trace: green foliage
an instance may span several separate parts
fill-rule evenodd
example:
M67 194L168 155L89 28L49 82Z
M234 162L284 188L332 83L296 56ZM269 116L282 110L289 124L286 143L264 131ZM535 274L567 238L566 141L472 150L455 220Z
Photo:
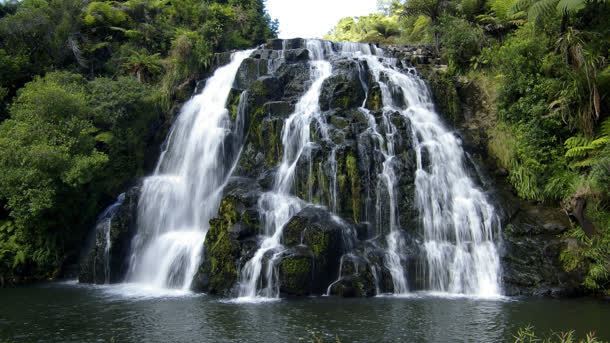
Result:
M337 41L367 42L389 44L396 43L401 33L399 27L399 17L395 15L390 16L386 16L379 14L370 14L372 15L355 18L348 17L341 19L336 26L325 38L330 40Z
M446 58L452 66L462 69L469 67L471 59L480 53L485 43L485 37L482 29L477 26L470 23L466 20L448 16L441 18L441 23L439 27L440 32L444 32L440 41L443 48L443 52Z
M124 11L114 7L112 3L99 1L95 1L88 4L83 15L83 23L88 26L107 26L109 27L122 25L127 21L128 17Z
M571 137L564 142L566 150L565 157L571 160L570 166L573 168L585 168L592 167L597 161L599 159L603 157L604 148L610 145L610 118L607 118L600 126L600 132L598 136L594 138L588 138L583 135L579 135Z
M575 332L571 331L554 333L546 337L537 335L532 326L528 326L519 328L514 338L514 343L604 343L596 337L594 333L587 333L584 339L578 339Z
M584 9L588 2L606 3L606 0L595 0L591 1L587 0L518 0L511 9L512 13L523 11L527 11L529 20L533 22L539 22L542 18L547 18L556 14L561 15L572 13Z
M65 262L77 256L83 239L102 207L136 178L146 173L157 154L160 142L171 120L168 110L175 102L186 99L195 81L205 75L215 52L254 46L276 35L277 27L266 14L263 0L202 1L198 0L162 1L158 0L94 1L66 0L24 0L0 3L0 164L0 282L54 277Z
M29 251L28 260L51 271L56 268L60 257L51 252L65 244L65 240L72 239L74 223L84 224L79 216L86 213L76 213L69 207L74 205L68 199L83 201L88 198L80 188L88 186L108 162L108 156L96 149L94 136L96 129L91 123L90 110L88 106L84 79L77 75L66 73L53 73L44 78L37 79L22 89L11 109L11 118L0 124L0 158L2 169L0 180L0 194L10 212L10 218L23 241L11 240L17 244L25 244L25 251ZM59 228L65 228L66 238L59 234ZM19 259L11 262L18 265ZM20 257L17 250L15 258Z
M600 221L606 225L598 235L592 238L587 237L582 229L578 228L573 229L566 234L566 237L574 239L577 243L568 246L562 253L560 257L566 270L570 271L577 270L582 270L586 271L583 285L592 291L602 292L606 292L610 284L610 225L610 216L606 213L600 212L599 209L593 209L589 213L596 217L604 217Z

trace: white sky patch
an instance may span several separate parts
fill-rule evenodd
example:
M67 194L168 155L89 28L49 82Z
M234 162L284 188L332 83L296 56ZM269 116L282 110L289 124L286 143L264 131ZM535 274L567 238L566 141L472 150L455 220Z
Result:
M351 16L360 16L367 15L376 11L377 0L267 0L266 5L268 12L273 19L278 19L280 23L280 27L279 38L320 38L330 31L341 18Z

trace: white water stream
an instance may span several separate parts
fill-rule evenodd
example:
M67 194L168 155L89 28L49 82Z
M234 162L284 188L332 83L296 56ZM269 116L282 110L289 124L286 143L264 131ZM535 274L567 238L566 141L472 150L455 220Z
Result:
M188 290L200 262L203 244L209 225L209 219L216 215L222 193L223 186L229 176L233 161L227 161L228 147L224 145L232 130L232 125L226 105L237 71L243 60L251 54L251 50L234 53L229 64L218 69L207 82L203 91L185 104L171 130L166 146L160 157L154 174L144 180L138 207L138 232L132 243L132 253L127 281L151 288Z
M488 297L501 295L500 282L500 263L496 243L498 237L499 225L495 211L483 192L476 187L464 167L464 152L457 137L444 126L434 108L426 85L416 74L399 72L395 65L396 61L389 59L380 60L376 57L363 56L376 80L380 83L383 95L384 113L397 111L411 122L411 132L401 133L411 135L416 153L417 169L415 178L416 202L423 228L425 263L424 268L427 280L426 289L432 291ZM402 280L396 281L399 274L404 275L399 257L404 251L404 242L394 229L387 237L388 253L387 265L392 274L395 293L403 293ZM388 87L399 88L405 106L395 103ZM388 190L395 182L393 172L384 164L383 175L387 180ZM386 137L388 147L387 154L392 157L391 141ZM390 224L396 215L391 211ZM395 209L395 203L390 209ZM390 192L391 203L393 196Z

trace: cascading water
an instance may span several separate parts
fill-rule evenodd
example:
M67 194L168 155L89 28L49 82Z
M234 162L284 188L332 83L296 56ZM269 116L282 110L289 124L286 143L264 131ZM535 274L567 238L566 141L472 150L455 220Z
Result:
M493 208L468 175L462 161L464 154L456 137L444 127L434 110L425 83L413 72L404 73L399 70L394 59L375 56L368 45L348 43L340 44L338 53L327 42L307 41L311 56L312 86L298 103L296 111L285 121L283 132L284 157L277 172L273 191L264 194L259 201L259 208L265 224L265 238L252 259L242 269L240 297L246 299L258 296L277 297L279 292L274 266L282 256L281 236L283 227L303 206L304 201L292 196L294 169L302 155L308 157L309 135L314 119L323 137L327 137L326 126L318 104L322 82L332 74L330 63L323 60L326 54L356 59L366 64L366 68L380 88L383 107L379 124L372 113L363 106L359 109L368 119L369 129L383 157L377 178L376 197L376 217L377 231L387 228L384 264L391 276L394 294L404 294L410 292L405 269L407 246L399 218L397 201L400 191L397 185L395 139L402 134L411 136L415 151L417 166L415 178L416 205L420 214L424 241L421 249L424 253L424 266L427 282L422 288L434 291L482 296L499 295L500 264L495 242L495 232L499 228ZM332 147L327 164L330 172L329 207L332 212L337 211L337 149ZM397 113L411 124L409 132L399 132L391 118Z
M324 205L340 225L343 238L335 261L340 265L336 281L324 285L330 295L334 286L343 287L342 278L352 282L354 276L342 273L368 273L375 284L367 294L378 294L383 291L404 294L420 289L440 292L484 296L500 295L500 264L496 246L499 224L493 207L471 179L464 165L464 153L456 136L444 127L431 102L426 85L412 69L404 72L395 59L383 57L381 50L369 45L350 43L335 44L318 40L309 40L304 42L309 55L301 55L302 41L283 42L279 54L262 53L257 57L274 55L267 62L266 75L286 75L285 66L301 56L308 56L309 74L309 83L290 115L283 119L281 161L275 170L272 186L258 196L256 208L261 220L260 241L251 258L240 267L238 301L255 301L278 298L280 291L278 264L289 252L282 244L284 227L296 214L313 202ZM127 281L152 287L188 290L199 265L210 218L216 216L224 188L237 162L246 124L245 116L248 91L241 94L236 121L232 123L225 107L239 67L252 51L234 53L230 64L219 69L207 82L202 92L186 104L173 127L154 174L144 180L138 207L138 232L134 238ZM353 112L322 112L320 103L325 81L334 82L333 66L337 63L340 83L353 74L339 74L355 62L365 98L358 110L360 120L346 131L359 135L358 144L335 142L337 127L329 115L356 116ZM361 172L365 181L363 215L358 215L357 201L350 203L353 222L344 222L338 216L345 216L346 202L340 189L345 190L347 155L351 158L350 181ZM411 178L412 171L405 177L404 163L410 163L403 150L413 148L415 170L415 205L422 227L404 227L410 219L400 212L406 202L402 183ZM366 102L374 87L379 87L381 108L369 109ZM414 279L406 270L414 262L420 263L424 281L406 282ZM354 223L375 227L377 236L356 234ZM299 184L296 176L308 173L324 190L314 190L314 181ZM364 171L354 169L355 150L363 156ZM408 235L421 228L421 241ZM359 239L365 245L356 246ZM348 261L351 268L343 268Z
M495 296L500 294L500 263L495 241L499 227L494 209L485 196L474 184L466 171L463 161L464 153L457 138L443 126L438 115L434 111L426 85L415 73L401 73L394 67L395 61L388 59L383 62L373 56L362 56L380 84L383 95L384 112L397 111L409 120L416 154L417 168L415 179L416 201L423 228L425 263L424 269L427 277L426 290L482 296ZM396 274L402 273L400 259L396 257L404 248L395 229L388 236L388 267L392 273L396 294ZM389 86L398 88L406 105L404 108L395 102L389 91ZM389 190L392 182L391 168L386 169L387 157L383 167ZM390 224L395 217L391 210ZM380 75L388 80L382 83ZM390 141L386 138L387 144L391 147ZM392 272L393 267L400 270Z
M239 296L242 300L250 300L258 296L269 298L276 298L280 295L274 272L275 261L282 255L281 235L284 226L302 207L303 201L291 195L294 181L295 170L298 162L310 143L310 123L320 115L319 99L323 81L331 75L332 68L328 61L323 60L325 51L321 41L314 40L307 42L307 47L311 53L310 70L312 84L297 104L294 112L285 121L282 134L283 156L276 174L272 191L262 194L259 200L259 209L262 216L265 236L259 248L251 259L247 262L242 271ZM265 258L267 258L265 276L266 286L260 290L261 281L261 274Z
M141 284L155 288L174 288L188 290L199 263L203 244L209 225L209 219L217 213L223 186L228 178L237 154L231 148L227 141L230 137L232 124L225 106L239 66L251 54L250 50L234 53L229 64L218 69L207 82L204 90L185 104L171 130L165 150L161 154L154 174L144 180L138 207L138 232L132 243L132 253L127 281ZM236 123L238 132L241 123Z
M103 259L104 283L106 284L110 283L111 264L110 261L110 252L112 247L111 232L112 221L117 211L123 203L126 195L123 193L118 196L116 201L102 212L99 216L96 223L96 235L103 236L102 244L104 249L103 254ZM94 257L93 262L93 278L94 282L99 282L95 280L99 280L95 274L97 269L95 264L96 260Z

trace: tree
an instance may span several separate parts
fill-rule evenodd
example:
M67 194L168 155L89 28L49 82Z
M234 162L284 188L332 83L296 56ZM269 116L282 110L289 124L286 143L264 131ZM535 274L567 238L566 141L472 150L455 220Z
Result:
M128 57L125 58L122 66L129 74L133 75L141 82L145 82L160 74L163 69L161 57L159 53L154 54L150 54L146 51L143 50L137 51L132 50Z
M541 18L547 17L556 14L565 17L569 14L574 13L584 8L589 4L594 3L606 3L608 0L518 0L514 5L512 9L513 13L521 11L527 11L529 20L532 22L539 22Z
M84 79L76 74L61 73L49 73L45 78L37 78L21 90L10 110L11 118L0 124L0 202L5 203L10 213L9 220L15 229L13 242L28 254L22 265L31 265L38 277L55 273L61 264L65 247L81 239L82 234L74 234L90 219L97 200L95 194L91 194L85 190L92 186L108 161L108 156L96 149L95 135L97 130L91 123L91 111L87 104ZM81 211L73 211L76 206ZM19 256L17 251L13 256Z
M450 5L449 0L408 0L405 4L403 10L403 15L414 16L418 16L422 15L429 18L434 29L434 41L437 52L440 51L440 31L438 28L441 16L447 11Z

